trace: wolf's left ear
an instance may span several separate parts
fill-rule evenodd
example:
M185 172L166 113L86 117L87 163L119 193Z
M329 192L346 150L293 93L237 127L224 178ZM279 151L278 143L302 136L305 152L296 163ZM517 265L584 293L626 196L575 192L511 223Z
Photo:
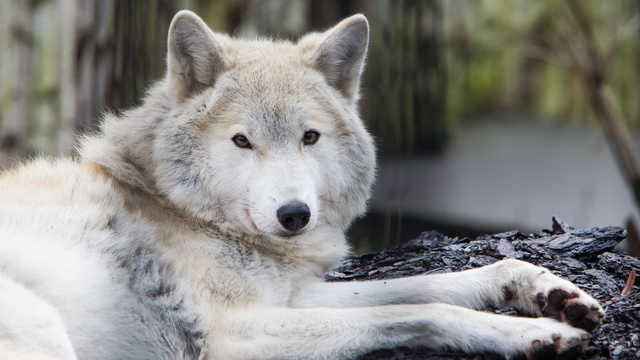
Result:
M337 89L351 102L355 102L358 98L359 81L363 68L368 45L369 33L369 25L365 16L358 14L344 20L322 34L322 40L313 48L308 59L311 65L320 71L325 77L329 85Z
M225 57L224 50L214 34L207 26L200 17L190 11L184 10L177 13L171 22L168 39L168 77L171 90L177 102L181 102L187 98L213 85L219 74L230 66Z

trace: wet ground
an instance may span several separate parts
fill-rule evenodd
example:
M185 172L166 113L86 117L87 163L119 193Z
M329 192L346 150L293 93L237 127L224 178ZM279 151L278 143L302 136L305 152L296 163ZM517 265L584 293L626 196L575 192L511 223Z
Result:
M575 230L559 219L554 218L552 229L533 234L523 234L517 231L484 236L474 239L452 239L434 231L422 233L419 237L400 246L377 253L351 257L327 276L329 281L345 281L386 279L416 275L457 271L483 266L505 258L515 258L548 268L554 273L576 284L602 304L607 314L581 359L640 359L640 281L630 273L640 274L640 259L622 253L614 252L613 248L626 237L626 231L617 227L596 228L589 230ZM493 354L467 354L435 352L426 350L401 349L378 351L360 358L369 360L378 359L397 360L408 359L494 359L501 358ZM522 316L514 308L495 308L487 311Z

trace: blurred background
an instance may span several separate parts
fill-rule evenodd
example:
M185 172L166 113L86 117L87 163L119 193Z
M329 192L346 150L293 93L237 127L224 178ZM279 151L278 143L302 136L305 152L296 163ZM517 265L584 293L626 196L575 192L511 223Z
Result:
M76 135L95 129L102 113L137 106L146 88L165 73L166 34L173 15L183 7L197 12L213 30L246 37L267 36L294 40L307 32L323 30L354 13L365 13L371 24L371 42L363 83L362 117L378 143L379 170L368 217L357 220L348 233L356 251L362 253L393 246L418 236L422 231L436 229L450 237L468 237L517 229L528 233L551 227L552 214L577 228L623 226L631 233L623 248L639 257L640 249L636 230L640 197L640 167L637 155L640 143L640 0L135 0L1 0L0 5L0 168L30 156L73 154Z

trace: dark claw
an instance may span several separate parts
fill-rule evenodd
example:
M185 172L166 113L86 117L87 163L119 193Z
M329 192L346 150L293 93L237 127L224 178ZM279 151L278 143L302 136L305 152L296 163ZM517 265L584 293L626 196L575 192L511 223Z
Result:
M587 334L581 335L580 340L585 341L585 340L589 340L593 338L593 335L589 333Z

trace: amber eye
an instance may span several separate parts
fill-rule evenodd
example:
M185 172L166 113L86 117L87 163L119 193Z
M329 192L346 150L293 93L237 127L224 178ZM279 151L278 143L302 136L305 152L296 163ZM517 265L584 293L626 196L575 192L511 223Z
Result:
M235 144L237 146L240 148L244 148L251 149L251 145L247 138L244 135L238 134L232 138L232 140Z
M320 136L320 135L317 131L311 130L306 132L305 133L303 139L304 144L307 145L311 145L315 144L318 140Z

